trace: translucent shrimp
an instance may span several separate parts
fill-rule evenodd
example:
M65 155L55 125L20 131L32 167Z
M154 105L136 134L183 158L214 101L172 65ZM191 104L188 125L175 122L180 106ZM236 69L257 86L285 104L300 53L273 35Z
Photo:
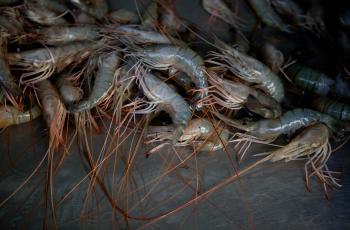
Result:
M323 124L317 124L306 128L303 132L298 135L289 143L285 146L276 150L267 153L257 154L258 155L268 155L266 159L273 162L284 160L286 162L293 160L300 159L307 159L305 166L305 180L307 188L310 190L310 178L314 175L318 177L323 185L324 191L327 197L328 197L327 187L336 188L342 186L336 181L338 180L334 177L334 173L329 171L326 164L332 152L330 143L329 142L330 137L330 133L327 126Z
M43 113L43 116L47 126L49 129L50 144L50 148L56 149L59 145L64 144L63 134L63 130L67 113L66 109L59 94L54 86L49 80L44 80L36 84L37 89L37 93L39 98Z
M280 104L271 97L260 92L254 89L239 82L236 82L221 78L215 73L210 71L208 79L210 85L208 97L204 98L197 103L203 103L203 106L208 105L217 104L226 108L234 110L237 110L245 107L254 112L266 118L278 118L281 114L281 109Z
M138 114L147 114L156 111L164 110L171 116L172 121L176 128L173 135L173 144L175 144L181 136L185 127L186 127L191 118L192 113L188 104L175 90L164 82L159 79L151 73L145 73L140 79L139 85L148 99L150 100L149 104L146 108L133 111L133 113Z
M272 96L277 102L281 102L284 97L284 87L282 82L280 78L273 72L269 68L259 61L245 54L241 53L235 49L223 43L222 42L223 49L221 49L221 53L211 52L212 56L213 56L208 62L229 70L234 74L245 81L258 84L264 91Z
M286 134L291 135L300 128L309 126L318 123L323 123L327 125L329 129L336 133L340 131L343 127L344 123L335 119L329 115L325 114L309 109L302 108L298 108L285 112L280 118L274 119L265 119L254 122L245 121L229 120L225 116L218 113L215 113L216 116L221 119L227 124L247 132L253 136L265 140L272 140L276 139L279 135Z
M195 100L207 96L207 89L208 85L207 80L207 74L204 65L203 59L195 52L189 48L169 45L157 45L139 49L129 55L134 56L149 67L155 69L166 70L172 67L187 74L187 75L191 77L192 81L201 93L195 96Z
M21 82L27 84L32 83L36 83L49 77L55 72L60 72L66 67L74 63L79 63L91 54L95 46L93 43L85 42L78 43L74 43L58 47L52 48L41 48L22 52L18 53L8 53L8 60L10 65L14 65L22 67L27 73L22 74L21 78Z
M25 12L28 18L32 21L39 24L44 25L61 25L69 23L62 17L67 9L64 5L62 5L55 1L44 0L44 1L29 0L25 2Z
M169 44L172 42L169 38L162 34L155 31L146 30L137 25L123 25L115 28L111 28L107 27L107 32L110 32L112 36L116 37L123 42L127 44ZM113 27L115 27L114 24Z
M69 108L69 112L75 113L85 111L91 109L95 107L100 103L108 96L111 89L113 85L115 78L115 74L120 62L119 52L114 51L100 58L98 66L98 71L96 74L94 84L92 91L89 96L85 99L76 104L71 105Z
M5 128L9 126L22 124L25 123L29 122L35 119L41 115L41 111L39 107L35 105L32 108L24 112L20 111L14 107L10 106L0 106L0 128Z
M43 44L52 45L62 45L67 44L72 42L76 42L87 41L87 42L96 40L100 38L100 34L97 28L93 26L63 26L59 27L52 27L42 28L35 31L32 35L28 35L37 41L41 41Z

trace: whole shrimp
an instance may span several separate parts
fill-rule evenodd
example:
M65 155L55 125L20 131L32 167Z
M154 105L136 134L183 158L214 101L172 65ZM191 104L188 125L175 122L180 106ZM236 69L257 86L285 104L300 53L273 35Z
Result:
M286 73L289 79L291 79L294 84L299 87L303 89L314 93L321 96L324 96L328 94L331 88L334 84L335 83L333 79L332 79L326 75L318 71L302 65L298 64L295 64L285 69L285 73Z
M213 56L208 62L223 68L229 70L238 77L245 81L258 84L262 89L273 97L277 102L281 102L284 97L284 87L282 82L280 78L273 72L269 68L259 61L245 54L241 53L235 49L222 42L221 41L222 47L221 52L223 53L211 52L212 56Z
M202 151L215 151L219 150L223 148L228 144L229 138L229 131L220 122L212 121L212 122L204 118L195 118L189 122L175 146L186 146L194 143L199 147L195 150ZM145 143L163 142L164 141L173 140L173 135L174 127L170 126L164 127L165 126L158 127L150 126L148 132L148 137L152 139Z
M336 133L340 131L343 127L343 122L339 121L328 115L310 109L302 108L298 108L285 112L280 118L274 119L265 119L254 122L244 121L235 120L229 119L220 113L214 112L215 115L222 120L227 124L242 130L246 131L254 137L264 140L275 140L279 136L283 134L291 135L300 128L309 126L318 123L323 123L328 126L329 129Z
M243 84L243 83L231 81L220 77L212 71L209 71L208 80L210 85L208 97L202 99L199 103L203 103L205 107L205 105L218 104L224 107L229 109L236 110L246 107L250 110L266 118L278 118L281 114L281 109L280 104L271 97L260 92L250 87Z
M308 190L310 190L310 178L315 175L319 178L323 185L324 191L328 199L327 186L332 187L339 187L341 186L334 177L334 173L330 172L326 164L332 152L331 146L329 142L330 137L330 133L327 126L323 124L318 124L308 127L304 130L298 135L289 143L285 146L273 151L255 155L269 155L264 159L274 162L283 160L286 162L302 158L307 160L305 167L305 180Z
M30 109L28 110L23 112L19 110L12 106L0 106L0 128L5 128L9 126L16 125L29 122L35 119L41 115L41 111L39 107L35 105Z
M32 35L28 35L37 41L41 41L43 44L52 45L62 45L74 42L78 42L85 41L90 42L96 40L100 38L100 34L97 28L93 26L63 26L59 27L48 27L39 29L35 31Z
M154 69L165 70L170 68L174 68L185 73L191 77L192 81L198 89L202 90L200 94L195 96L195 100L207 96L207 87L208 87L206 70L205 69L203 59L195 52L189 48L169 45L155 45L142 49L138 49L129 56L134 56L149 67Z
M59 145L64 143L63 134L63 130L67 113L66 109L64 105L56 88L51 83L49 80L43 80L35 85L37 88L37 92L42 109L44 119L49 130L50 144L50 148L56 149Z
M279 30L283 32L291 33L291 31L290 26L285 24L281 18L276 13L273 9L269 0L247 0L254 11L261 21L268 26Z
M238 16L236 12L232 12L223 0L203 0L202 3L203 7L207 12L213 16L220 18L220 19L229 24L234 28L239 31L243 29L245 26L241 19Z
M313 106L316 110L329 115L337 119L345 121L349 121L350 119L350 106L347 104L334 100L327 98L321 97L323 98L318 98L313 101Z
M70 2L78 8L90 15L98 19L102 19L108 11L108 5L106 0L93 0L89 1L83 0L70 0Z
M169 114L175 127L176 127L173 136L173 144L177 144L176 143L183 133L184 129L187 125L191 118L192 113L188 104L174 89L158 78L151 73L147 73L140 77L139 85L146 97L150 100L149 105L147 108L134 111L135 114L147 114L154 111L158 111L163 110Z
M89 56L95 47L95 43L85 42L80 42L52 48L41 48L22 52L18 53L8 53L8 60L10 65L14 65L22 67L27 73L22 74L21 79L21 83L36 83L49 77L55 72L60 72L66 67L74 63L79 63L85 58Z
M75 103L81 100L83 96L83 92L80 88L75 86L71 77L68 75L62 74L64 75L60 75L55 82L55 86L56 86L65 104L68 105Z
M89 96L85 99L76 104L74 104L69 107L69 111L73 113L81 112L87 110L91 109L95 107L104 100L109 93L113 85L116 71L120 63L119 52L114 51L100 58L98 65L98 70L95 77L94 85L92 91Z

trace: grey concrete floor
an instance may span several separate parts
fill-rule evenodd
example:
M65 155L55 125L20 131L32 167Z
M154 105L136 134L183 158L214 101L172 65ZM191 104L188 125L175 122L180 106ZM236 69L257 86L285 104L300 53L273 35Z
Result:
M272 164L268 163L258 167L251 172L204 199L179 212L146 226L147 221L130 220L128 226L122 218L111 206L100 186L96 185L89 190L90 178L86 176L88 171L85 160L74 144L54 178L53 185L53 199L58 203L62 197L66 197L64 203L56 204L57 224L60 229L71 229L84 228L88 229L135 228L144 226L148 229L350 229L350 176L348 169L350 144L333 154L328 165L333 170L342 172L342 188L332 192L331 200L326 200L317 181L313 181L312 192L307 191L304 184L303 161L285 163L281 162ZM257 158L250 156L241 164L237 164L233 147L229 145L228 152L201 153L189 159L186 164L161 177L171 168L180 163L179 156L182 160L191 154L191 148L178 149L179 157L171 149L165 148L148 158L142 154L152 147L141 145L141 151L135 155L129 177L121 179L125 172L126 165L131 147L136 145L137 135L132 142L130 138L119 152L110 156L99 172L107 190L118 204L126 209L134 216L153 216L173 209L188 200L204 192L256 160ZM46 152L47 136L42 119L30 123L9 128L0 134L0 201L12 193L36 167ZM11 199L0 210L0 229L41 229L45 212L43 181L47 164L46 160L33 178ZM208 16L199 5L199 1L177 0L176 5L179 14L204 29L210 28L204 24L208 21ZM99 134L93 133L93 140L96 160L105 137L104 133ZM211 28L214 33L228 36L227 25L218 21ZM134 1L113 1L113 8L123 8L134 9ZM263 151L264 147L255 145L251 150L255 152ZM68 194L74 188L73 192Z

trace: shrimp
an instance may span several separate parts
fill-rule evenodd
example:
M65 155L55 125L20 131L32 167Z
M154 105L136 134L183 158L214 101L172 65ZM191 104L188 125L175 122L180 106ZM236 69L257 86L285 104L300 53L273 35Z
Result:
M213 56L208 62L223 68L229 70L238 77L245 81L258 84L262 89L273 97L277 102L281 102L284 98L284 87L282 82L280 78L273 72L269 68L259 61L245 54L241 53L235 49L221 42L224 49L222 49L222 53L211 52L212 56Z
M195 144L198 148L196 146L196 150L201 151L215 151L219 150L223 148L228 144L229 140L229 131L221 124L215 121L212 122L204 118L195 118L189 122L175 146L186 146L191 144ZM147 144L157 142L161 142L171 140L173 140L173 136L174 126L169 126L165 127L163 126L157 127L151 126L149 128L147 137L151 139L145 143ZM158 146L149 152L151 152L159 148Z
M324 96L328 94L331 88L334 84L334 80L330 78L324 74L320 72L305 66L297 64L295 64L285 69L285 72L288 76L294 83L297 86L303 89L314 93L321 96Z
M108 11L108 5L106 0L93 0L89 1L83 0L70 0L70 2L78 8L90 15L98 19L102 19Z
M186 127L191 118L192 113L188 104L175 90L164 82L159 79L151 73L145 73L140 79L139 85L148 99L151 100L148 107L144 109L134 111L135 114L146 114L158 110L163 110L169 114L176 128L173 135L173 144L177 144L176 143L183 133L184 128Z
M36 84L37 88L37 93L42 107L43 117L49 130L50 144L50 148L56 149L59 145L64 143L63 134L63 130L67 113L66 109L64 105L56 88L52 85L50 81L44 80Z
M332 188L341 187L341 186L334 177L334 173L329 171L326 164L332 152L330 143L329 142L330 137L330 133L327 126L323 124L318 124L308 127L304 130L298 135L289 143L281 148L270 152L256 155L269 155L265 158L272 162L284 160L286 162L302 158L303 159L307 159L305 166L305 180L308 190L310 190L310 179L314 174L319 178L323 185L323 188L326 195L328 198L327 186Z
M279 30L283 32L291 33L291 31L290 26L285 24L281 18L276 14L271 5L269 0L248 0L249 3L252 8L261 21L268 26Z
M119 26L116 28L112 28L112 30L111 30L107 28L107 30L112 32L112 35L118 37L118 40L121 40L128 44L128 43L135 44L148 44L152 43L157 44L169 44L172 42L169 38L162 34L155 31L144 30L137 25L121 25L123 26Z
M327 98L322 97L324 98L317 98L317 99L313 101L313 107L317 110L323 113L330 115L335 118L344 121L349 121L350 119L350 106L347 104L343 103Z
M281 114L281 108L278 102L269 96L262 93L252 88L241 83L228 80L219 77L213 72L209 72L208 80L210 84L209 89L209 96L205 98L198 102L206 105L210 105L213 103L218 104L224 107L229 109L236 110L240 109L246 106L254 112L266 118L278 118Z
M269 42L265 42L262 46L258 47L265 64L274 72L276 73L280 71L281 70L284 63L284 56L282 52Z
M0 106L0 128L5 128L9 126L22 124L25 123L29 122L35 119L41 115L41 111L39 107L35 105L30 109L24 112L20 111L14 107L10 106Z
M139 19L137 15L133 12L125 9L118 9L120 10L113 11L108 14L108 17L111 21L116 22L122 24L134 24L138 23Z
M37 1L28 1L30 2L26 2L26 7L25 12L28 18L32 21L41 25L61 25L69 23L62 17L63 16L51 10L47 7L41 4L40 1L36 2Z
M238 31L242 30L245 26L241 19L238 17L236 12L232 12L228 7L223 0L203 0L202 3L204 9L210 14L215 17L217 17L232 26Z
M113 51L99 60L98 67L98 72L96 73L94 85L91 93L87 99L83 100L76 104L74 104L69 107L69 111L73 113L81 112L87 110L91 109L95 107L100 103L108 96L113 84L115 78L115 74L120 62L119 52Z
M18 105L16 99L17 97L21 96L21 90L17 84L16 83L14 78L11 73L9 66L5 57L7 52L6 49L6 43L5 38L0 38L0 88L3 92L6 98L16 107L18 107Z
M62 45L67 44L72 42L91 41L97 40L100 36L99 32L97 28L92 26L75 26L71 27L67 26L60 27L49 27L36 30L32 36L35 40L40 41L44 44L51 45Z
M298 108L285 112L280 118L274 119L265 119L254 122L244 121L231 120L220 114L214 111L214 115L223 120L227 124L247 132L253 136L263 140L275 140L279 136L283 134L291 135L296 132L299 128L306 127L318 123L323 123L327 125L329 129L336 133L343 128L344 123L326 114L321 113L310 109L302 108Z
M58 47L52 48L41 48L22 52L18 53L9 53L8 58L9 64L18 66L23 67L24 70L29 72L22 74L21 79L20 79L22 83L36 83L49 77L55 72L60 72L66 67L74 63L79 63L91 54L95 46L95 44L87 42L81 42L79 43L74 43Z
M75 103L81 100L83 96L83 91L78 87L74 86L72 79L67 75L62 75L58 77L58 78L55 82L55 86L56 86L65 104L67 105Z
M204 65L203 59L195 52L189 48L185 48L177 46L167 45L156 45L137 50L129 56L134 56L140 60L140 61L148 66L153 69L166 70L170 68L174 68L185 73L191 77L192 81L198 89L202 90L200 94L195 96L196 101L198 97L202 98L208 95L207 89L208 85L207 80L207 74Z

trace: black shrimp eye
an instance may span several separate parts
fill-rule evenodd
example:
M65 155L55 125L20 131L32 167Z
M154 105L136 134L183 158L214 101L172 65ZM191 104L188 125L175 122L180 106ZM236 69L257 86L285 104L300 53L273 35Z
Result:
M244 120L243 119L242 125L246 125L248 123Z

